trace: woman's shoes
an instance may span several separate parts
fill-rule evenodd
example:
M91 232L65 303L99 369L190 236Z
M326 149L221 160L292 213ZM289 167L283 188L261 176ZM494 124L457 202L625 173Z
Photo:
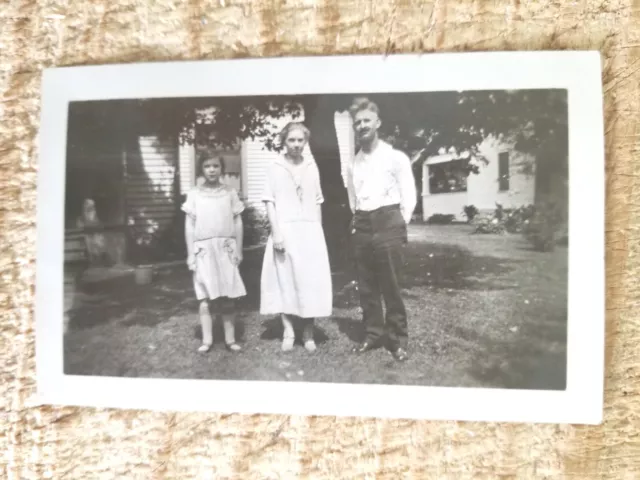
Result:
M242 349L240 345L234 342L233 343L227 344L225 342L225 347L228 351L237 352L241 351ZM212 347L212 344L203 344L196 350L200 353L206 353L210 351Z
M315 352L317 348L315 343L313 339L309 339L304 342L305 349L309 352Z
M293 349L295 337L293 336L285 336L283 339L281 349L286 352L291 350Z
M291 337L283 337L282 346L282 351L286 352L291 351L294 347L295 337L291 336ZM305 349L309 352L315 352L317 348L315 341L312 339L308 339L304 341L304 345Z

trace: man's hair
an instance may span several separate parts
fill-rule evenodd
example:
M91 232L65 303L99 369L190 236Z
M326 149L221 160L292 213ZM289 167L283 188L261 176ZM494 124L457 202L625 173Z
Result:
M350 108L349 109L349 113L353 119L357 113L361 111L369 110L375 113L379 116L380 114L379 108L377 104L365 97L359 97L354 99Z

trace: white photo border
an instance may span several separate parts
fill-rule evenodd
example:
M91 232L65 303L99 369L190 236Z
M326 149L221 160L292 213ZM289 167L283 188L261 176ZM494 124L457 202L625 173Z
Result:
M207 412L318 415L442 420L601 424L603 413L605 305L605 262L604 215L605 203L603 98L599 51L546 51L542 52L494 52L308 57L125 64L46 69L43 74L37 203L36 350L37 404ZM524 89L561 88L568 90L569 112L569 258L567 388L563 391L538 391L486 388L453 388L349 384L96 377L64 375L63 368L63 281L65 170L68 102L86 100L299 94Z

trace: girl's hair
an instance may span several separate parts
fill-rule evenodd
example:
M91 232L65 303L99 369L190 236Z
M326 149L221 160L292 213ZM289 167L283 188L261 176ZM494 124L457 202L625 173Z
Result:
M354 99L350 108L349 107L349 112L352 118L355 118L355 116L358 112L368 110L376 113L379 117L380 113L379 108L377 104L371 101L365 97L359 97Z
M285 126L279 134L279 138L281 145L284 145L288 136L292 130L298 129L302 131L304 135L306 141L308 141L310 136L310 132L308 128L301 122L290 122Z
M226 166L225 161L223 156L216 156L208 152L203 152L199 157L197 167L197 175L203 175L203 165L205 161L209 160L216 159L220 162L222 175L224 175L226 171Z

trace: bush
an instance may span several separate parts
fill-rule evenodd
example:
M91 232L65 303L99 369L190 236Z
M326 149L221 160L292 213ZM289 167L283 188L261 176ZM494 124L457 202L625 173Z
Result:
M468 224L469 223L473 221L473 220L479 212L479 210L473 205L465 205L463 208L463 212L467 219Z
M557 203L553 202L543 202L535 206L535 211L530 220L523 233L527 239L537 251L548 252L553 251L555 247L560 239L563 222L563 217L561 209Z
M502 216L501 218L504 223L506 231L510 233L522 233L531 220L531 219L535 211L534 205L525 205L527 206L522 206L515 209L502 209Z
M506 232L511 233L522 233L530 221L534 211L533 205L522 206L514 209L505 209L502 204L496 203L496 208L493 214L489 217L478 218L473 222L476 226L475 233L497 233L501 234Z
M473 233L498 234L502 234L505 233L505 229L504 222L497 218L495 216L489 217L478 218L474 221L475 229Z
M455 218L455 215L449 214L432 214L427 220L427 224L437 224L442 225L449 224L453 222Z
M270 226L266 213L259 210L254 207L248 207L243 211L242 216L244 227L244 247L261 245L265 243L270 233Z

